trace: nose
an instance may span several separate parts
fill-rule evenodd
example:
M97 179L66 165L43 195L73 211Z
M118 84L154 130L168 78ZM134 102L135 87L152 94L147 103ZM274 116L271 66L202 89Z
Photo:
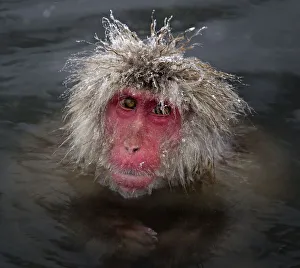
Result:
M138 152L140 149L140 139L136 136L132 136L132 137L125 139L124 143L124 147L127 152L131 154Z
M140 149L139 146L125 146L126 151L130 153L135 153L136 152Z
M144 128L145 120L142 114L138 114L135 119L130 125L127 134L126 132L126 137L123 143L125 149L127 153L132 154L137 153L141 148L143 141Z

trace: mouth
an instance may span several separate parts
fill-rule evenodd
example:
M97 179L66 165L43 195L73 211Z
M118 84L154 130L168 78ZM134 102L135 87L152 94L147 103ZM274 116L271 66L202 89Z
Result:
M117 171L112 173L112 177L116 184L123 188L123 189L128 191L139 190L145 189L148 186L154 181L154 177L149 175L149 174L146 175L142 173L139 173L133 170L123 170L121 171Z

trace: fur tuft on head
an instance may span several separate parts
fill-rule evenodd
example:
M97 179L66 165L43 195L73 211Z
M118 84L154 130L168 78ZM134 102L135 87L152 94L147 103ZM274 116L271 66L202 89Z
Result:
M152 18L150 37L142 40L124 24L114 18L111 12L110 19L104 17L102 21L105 31L105 39L101 40L96 36L95 50L89 53L78 54L70 58L67 62L66 67L71 73L65 83L73 85L67 90L68 100L65 111L66 126L71 154L77 163L83 162L86 167L92 163L98 168L105 167L106 163L105 153L109 148L108 137L105 137L105 130L103 117L108 101L118 92L125 88L131 88L139 90L148 90L164 99L168 99L172 104L178 107L182 117L182 141L176 156L169 157L167 164L171 173L167 176L171 181L175 176L183 184L194 180L196 174L203 175L207 170L213 171L216 162L221 159L232 134L232 128L238 121L239 115L244 114L248 110L248 106L235 92L233 87L230 83L236 77L216 70L209 65L193 57L184 57L185 51L194 46L190 44L191 37L186 37L189 32L193 32L194 27L175 37L171 34L170 19L165 19L162 29L156 30L156 21ZM192 36L200 34L201 29Z

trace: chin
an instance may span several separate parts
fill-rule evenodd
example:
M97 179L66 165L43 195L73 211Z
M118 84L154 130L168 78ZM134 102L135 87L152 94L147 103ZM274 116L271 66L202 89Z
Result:
M138 198L146 195L150 195L152 193L153 187L149 186L145 188L141 189L138 189L126 188L119 185L115 185L117 186L112 189L115 191L123 197L123 198L130 199Z
M99 179L98 182L102 185L119 194L124 198L131 199L141 197L146 195L150 195L154 189L162 188L164 180L153 175L139 174L127 174L130 172L125 172L126 174L119 172L111 172L107 171L105 179Z
M136 198L147 194L151 194L152 192L153 186L155 183L153 182L157 181L153 175L138 173L130 171L122 172L118 171L114 171L116 172L111 173L111 179L114 185L114 189L125 198Z

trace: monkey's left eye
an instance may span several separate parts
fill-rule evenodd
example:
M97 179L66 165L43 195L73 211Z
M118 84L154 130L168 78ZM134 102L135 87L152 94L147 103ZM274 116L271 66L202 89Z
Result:
M136 108L137 101L134 98L128 97L120 101L120 103L121 107L125 109L132 110Z
M167 105L163 105L160 103L152 110L152 114L153 113L160 116L165 116L170 115L171 111L171 107Z

